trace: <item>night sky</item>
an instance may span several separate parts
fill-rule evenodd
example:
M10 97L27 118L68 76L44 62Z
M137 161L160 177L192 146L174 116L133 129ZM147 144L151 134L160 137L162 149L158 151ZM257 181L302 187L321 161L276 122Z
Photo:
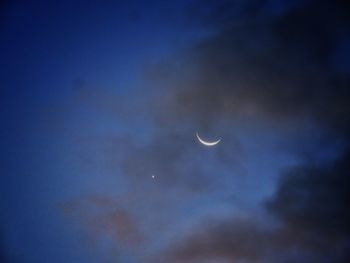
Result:
M1 0L0 5L0 115L1 119L0 204L0 263L350 263L350 3L345 0L211 0L147 1ZM206 141L221 140L216 146L205 146L196 139L196 132Z

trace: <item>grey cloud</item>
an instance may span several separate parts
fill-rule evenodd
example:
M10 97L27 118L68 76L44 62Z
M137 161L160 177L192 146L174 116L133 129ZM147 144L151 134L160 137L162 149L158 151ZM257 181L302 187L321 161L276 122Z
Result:
M336 70L330 63L330 58L337 43L349 26L349 5L344 1L309 1L299 8L294 7L278 15L266 12L263 1L226 1L212 12L206 15L207 9L212 10L213 6L201 6L206 24L210 22L217 31L183 54L155 70L157 95L142 102L142 117L147 116L155 123L150 135L150 140L143 144L135 144L131 137L128 142L118 142L118 146L125 144L121 166L125 175L135 184L142 183L145 173L160 173L164 175L157 180L167 189L181 187L200 192L212 186L212 178L205 176L205 168L185 162L187 154L207 158L192 143L192 135L198 129L213 134L223 127L232 129L236 123L250 121L259 123L270 122L287 124L287 129L303 128L300 123L316 122L331 133L326 139L331 141L340 136L348 143L350 107L349 76ZM349 258L349 214L347 210L349 199L347 188L349 184L349 158L346 152L342 157L332 163L321 165L310 163L306 160L304 165L293 168L282 174L275 194L264 207L273 219L274 227L270 228L251 219L238 220L234 218L199 224L198 228L191 229L183 238L170 244L170 248L156 256L164 257L164 262L200 262L223 259L227 262L275 262L279 263L296 262L347 262ZM237 156L243 153L233 138L226 148L218 148L217 152L229 169L233 170L237 163ZM105 106L112 105L110 112L120 111L113 101ZM245 10L241 16L234 11L237 5ZM322 144L314 151L322 151ZM187 170L185 174L179 164ZM203 19L202 13L197 19Z
M186 59L180 60L163 75L165 80L170 82L174 89L163 93L165 110L157 113L161 124L173 123L185 119L197 126L210 130L218 121L231 124L238 120L252 120L294 124L299 121L315 122L330 132L324 140L333 141L340 137L345 140L337 160L322 164L312 163L306 158L302 165L290 169L282 175L275 194L266 204L267 211L281 228L270 229L266 227L261 227L253 221L238 222L234 219L229 222L219 222L215 225L202 224L200 229L194 229L187 237L182 239L167 252L168 262L199 262L222 259L230 262L348 262L350 256L348 252L350 238L349 233L349 194L347 189L349 184L349 156L348 151L350 106L349 75L339 72L331 63L331 57L338 42L349 33L349 5L344 1L310 1L298 8L292 8L279 15L274 15L264 11L261 1L248 1L251 6L243 16L239 17L230 9L234 3L244 6L243 2L226 1L226 8L218 7L212 15L205 13L213 7L202 6L201 12L217 28L217 33L210 36L185 54ZM197 77L189 77L187 71L190 67ZM325 151L319 144L314 153Z
M229 121L241 116L246 117L266 118L284 121L289 119L312 118L318 121L327 121L327 125L331 124L343 127L349 115L349 109L347 105L349 78L334 71L329 62L334 46L342 34L332 29L340 23L345 29L349 22L338 18L345 15L345 11L338 7L338 2L330 5L313 2L302 9L293 9L282 16L273 16L269 14L263 13L258 21L250 19L253 14L245 19L243 23L236 25L230 20L223 26L219 27L217 34L206 39L189 51L185 60L176 67L169 67L170 72L164 77L173 83L175 92L168 96L169 100L165 106L166 112L159 113L164 119L173 120L190 118L205 126L210 126L219 118ZM197 77L187 77L187 70L194 71ZM333 12L329 13L330 8Z

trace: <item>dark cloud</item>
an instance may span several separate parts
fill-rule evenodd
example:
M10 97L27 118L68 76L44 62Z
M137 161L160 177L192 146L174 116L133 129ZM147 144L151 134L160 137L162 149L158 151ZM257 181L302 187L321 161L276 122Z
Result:
M168 110L164 114L163 119L169 119L169 114L173 115L170 121L178 118L185 119L191 118L200 123L207 122L211 124L219 118L227 120L240 116L266 117L280 120L305 118L324 119L337 125L344 126L349 115L349 110L347 105L349 77L339 74L331 66L329 61L337 42L347 29L349 24L345 17L346 11L341 8L339 3L330 4L313 2L303 8L293 9L281 16L272 15L262 11L258 19L251 19L255 15L251 13L238 25L234 24L235 19L229 20L224 25L219 26L218 33L201 42L189 52L187 58L176 67L170 67L171 72L166 77L173 82L175 93L168 96L167 106ZM187 70L195 73L198 78L188 77Z
M348 210L350 203L350 195L348 190L350 177L349 170L350 156L348 150L342 157L335 161L327 164L317 165L308 164L294 168L282 175L276 194L273 199L267 203L268 210L280 220L287 228L300 234L304 238L297 243L305 246L305 238L321 241L319 242L313 241L313 248L316 247L319 257L335 258L326 262L348 262L350 258L350 254L348 253L350 237L350 228L349 224L350 214Z
M350 244L350 228L349 224L350 216L348 208L350 204L349 183L350 155L347 151L343 156L335 161L320 165L308 165L296 167L282 174L280 183L278 185L276 195L266 203L267 212L276 217L277 221L273 224L263 224L249 218L233 218L221 220L213 220L209 219L192 228L190 232L178 241L173 243L171 248L164 254L167 262L212 262L237 262L316 262L348 262L350 258L349 248Z
M225 1L213 8L213 4L196 6L200 18L218 30L187 52L185 58L177 59L173 65L159 70L160 80L174 88L161 93L162 101L155 112L160 125L166 126L182 121L209 131L219 123L226 123L228 128L238 120L253 120L259 123L268 122L286 125L287 129L305 129L305 124L316 123L328 134L322 139L331 144L341 136L344 142L335 159L321 164L298 156L304 163L281 174L276 193L266 204L267 214L272 217L274 228L258 224L250 219L238 221L234 219L200 224L199 228L193 228L187 236L172 244L165 256L167 262L213 262L220 260L228 262L348 262L350 258L348 251L350 239L349 230L350 215L348 211L349 203L349 154L348 145L350 136L349 123L350 76L337 70L330 62L339 42L349 34L349 4L345 1L308 1L294 5L279 13L271 12L271 8L266 8L268 1ZM323 143L315 147L312 155L317 155L326 150ZM236 5L242 12L234 12Z
M123 174L131 183L131 190L121 204L130 204L132 200L152 208L149 203L156 205L154 213L161 218L160 209L168 205L168 190L183 189L191 193L200 193L213 190L216 181L210 166L221 165L234 174L245 151L232 135L236 123L254 122L257 126L267 123L289 130L297 130L302 140L292 142L298 150L293 152L304 163L281 174L276 192L264 206L268 223L259 222L251 217L237 219L234 215L228 219L210 220L205 223L200 222L177 240L170 243L168 248L156 255L156 259L148 262L159 262L159 256L166 262L215 262L268 262L285 263L300 262L310 263L349 262L349 233L349 171L350 105L349 75L337 71L331 61L337 45L349 32L349 4L345 1L296 1L292 6L281 1L283 12L273 12L274 1L222 1L218 4L211 1L197 5L191 14L191 19L197 19L211 25L215 32L190 49L185 54L159 66L150 78L156 92L147 94L147 98L132 105L119 104L112 94L94 93L82 86L78 89L79 99L100 110L121 116L130 124L130 119L145 118L151 122L149 130L145 129L145 139L138 141L131 135L125 140L118 139L113 145L116 149L110 162L119 163ZM111 233L121 242L136 244L143 239L135 219L129 211L103 198L93 201L93 207L103 208L92 220L95 224L88 224L93 230ZM321 134L325 133L320 144L316 145L309 154L317 156L325 151L324 147L341 138L344 142L335 159L324 163L312 162L299 153L307 148L304 142L314 135L303 134L310 123L319 125ZM215 159L192 144L193 136L198 129L207 134L229 134L225 140L225 147L218 146ZM162 188L149 188L145 186L153 172L157 177L156 183ZM175 202L183 204L189 199L180 191L182 196ZM105 201L109 210L104 213ZM121 151L123 156L117 160L117 156ZM87 210L91 211L91 202ZM84 211L82 218L87 218Z
M193 228L193 232L187 235L186 237L172 243L170 248L164 254L164 260L168 262L249 262L277 262L275 263L300 262L306 263L315 262L348 262L349 256L348 252L349 244L348 240L344 239L340 240L328 239L322 236L308 234L298 229L294 229L287 227L273 227L268 228L254 220L247 218L232 218L223 220L209 220L205 223Z
M289 225L297 227L306 231L316 232L320 232L328 236L349 236L350 232L350 213L347 208L350 203L350 194L348 190L350 177L349 170L350 158L349 151L339 159L329 164L325 164L318 166L307 165L292 169L285 174L282 175L275 198L268 203L268 207L271 212L276 215Z

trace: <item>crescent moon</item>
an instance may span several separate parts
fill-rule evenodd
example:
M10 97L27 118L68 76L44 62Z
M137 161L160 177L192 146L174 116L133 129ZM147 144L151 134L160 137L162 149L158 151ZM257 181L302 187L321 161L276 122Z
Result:
M197 131L196 136L197 138L200 143L206 146L214 146L218 144L221 140L222 139L220 139L216 141L211 142L203 140L204 139L201 139Z

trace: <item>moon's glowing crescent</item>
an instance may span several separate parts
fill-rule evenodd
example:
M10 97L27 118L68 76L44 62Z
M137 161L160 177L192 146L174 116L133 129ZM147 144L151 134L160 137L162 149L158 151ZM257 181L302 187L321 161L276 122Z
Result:
M221 140L221 139L218 140L213 142L209 142L202 139L200 137L198 134L198 131L196 134L198 141L202 144L206 146L214 146L218 144Z

